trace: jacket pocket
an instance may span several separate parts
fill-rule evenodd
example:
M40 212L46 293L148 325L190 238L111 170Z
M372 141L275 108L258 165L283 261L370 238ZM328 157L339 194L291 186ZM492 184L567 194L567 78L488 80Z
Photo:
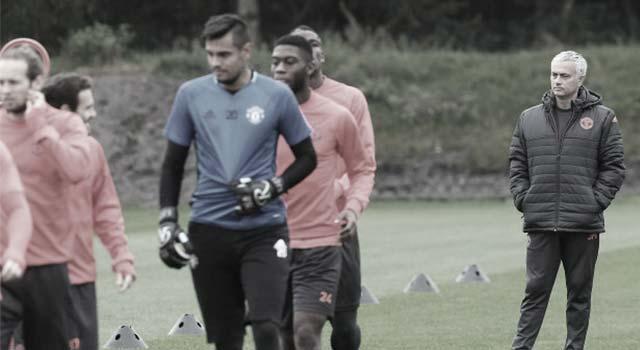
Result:
M525 211L524 210L524 204L529 192L529 189L522 191L521 193L517 195L514 201L514 204L517 210L521 212Z
M610 202L608 199L598 192L594 190L592 190L593 197L595 202L600 210L600 211L604 211L608 206Z

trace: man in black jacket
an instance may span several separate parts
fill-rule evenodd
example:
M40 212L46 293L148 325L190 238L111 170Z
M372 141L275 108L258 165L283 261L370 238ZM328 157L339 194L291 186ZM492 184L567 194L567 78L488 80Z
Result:
M551 62L551 89L545 93L540 104L524 111L517 122L510 148L510 188L516 208L524 214L524 230L528 235L526 262L526 286L517 332L511 349L532 349L541 326L560 262L565 270L567 293L566 323L567 327L566 350L583 349L588 326L592 285L599 244L599 234L605 232L603 214L620 188L624 179L623 146L618 120L613 111L602 104L600 96L583 86L587 70L587 62L579 53L566 51L555 56Z

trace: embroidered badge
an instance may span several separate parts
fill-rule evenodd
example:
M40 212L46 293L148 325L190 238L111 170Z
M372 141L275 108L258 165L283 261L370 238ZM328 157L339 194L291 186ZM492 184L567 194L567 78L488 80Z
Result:
M287 245L282 239L279 239L274 245L273 247L276 251L276 256L279 258L286 258L288 253L287 254L288 250Z
M259 124L264 118L265 117L263 109L257 106L254 106L247 109L246 116L249 122L255 125Z
M592 128L594 123L593 121L594 120L589 117L584 117L580 119L580 125L583 129L588 130Z

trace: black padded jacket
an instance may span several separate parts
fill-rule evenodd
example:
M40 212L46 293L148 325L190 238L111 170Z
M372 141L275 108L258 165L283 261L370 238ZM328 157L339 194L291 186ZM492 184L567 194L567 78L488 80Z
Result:
M517 122L510 148L510 188L516 208L523 213L523 232L543 231L601 233L605 231L603 211L607 208L622 185L625 175L623 144L618 121L614 111L602 105L601 96L580 86L577 99L571 103L573 112L567 127L563 130L558 130L555 115L555 98L550 91L545 93L540 104L524 111Z

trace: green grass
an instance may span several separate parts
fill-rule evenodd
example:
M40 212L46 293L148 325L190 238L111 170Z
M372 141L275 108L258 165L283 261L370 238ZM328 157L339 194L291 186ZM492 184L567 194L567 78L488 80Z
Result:
M362 350L417 349L507 349L513 336L524 285L524 258L526 239L520 231L519 215L508 202L489 201L463 202L375 202L367 211L360 224L364 283L380 299L381 305L362 305L359 318L363 333ZM99 273L98 288L101 344L105 343L114 330L122 324L132 324L151 349L209 349L200 338L166 337L167 333L182 313L194 313L200 318L188 270L174 271L164 268L157 257L155 230L156 210L129 209L126 213L130 243L137 258L138 280L131 291L117 294L105 251L98 247ZM607 234L602 237L601 250L596 272L591 322L587 344L591 350L620 350L640 348L637 327L640 321L637 311L640 300L640 285L636 266L640 265L640 238L637 234L635 215L640 204L640 198L622 196L607 212ZM564 319L565 287L561 269L537 345L537 350L558 349L562 347L565 332ZM415 274L421 272L430 275L441 289L441 294L402 294L403 288ZM491 284L460 285L453 281L463 266L476 262L491 277ZM331 329L327 325L322 349L329 349L327 335ZM254 349L248 336L246 349Z

